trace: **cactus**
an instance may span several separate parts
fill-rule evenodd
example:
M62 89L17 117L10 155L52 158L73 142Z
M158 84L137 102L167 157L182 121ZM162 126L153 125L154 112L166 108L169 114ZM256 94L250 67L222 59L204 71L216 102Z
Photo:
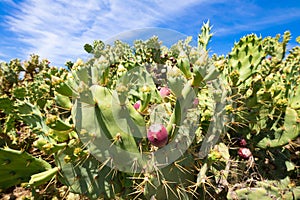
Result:
M59 170L59 168L57 167L49 169L46 171L35 174L32 175L28 183L28 186L31 187L35 187L46 183L55 177L55 176Z
M200 114L205 115L198 110L198 103L205 99L203 110L206 114L212 116L215 111L213 126L217 125L218 129L213 128L203 130L202 134L208 133L201 143L210 143L200 150L204 154L212 149L223 131L224 119L224 103L223 99L227 94L218 87L222 81L217 79L220 74L208 57L207 47L210 37L210 28L206 27L206 32L198 37L204 39L197 49L189 45L190 38L184 41L180 41L170 49L160 47L157 36L145 42L141 41L136 41L133 48L135 53L128 51L128 46L118 41L112 46L107 46L100 42L100 49L94 45L85 45L85 49L95 57L85 63L80 60L70 65L71 72L68 80L57 84L66 87L66 92L57 87L57 102L61 104L67 110L71 108L72 122L82 144L71 150L67 148L56 153L56 163L61 169L61 181L68 185L73 192L85 194L92 198L101 197L105 198L132 197L167 199L172 198L190 199L196 192L191 189L195 184L196 175L194 167L195 163L194 157L185 151L198 155L195 151L194 134L197 128ZM87 173L94 174L93 176L102 176L109 170L117 175L110 178L114 181L107 191L103 188L97 188L97 184L102 185L107 184L91 178ZM156 144L150 133L147 140L147 129L153 129L153 124L159 124L162 128L161 133L166 133L162 143ZM111 192L111 189L121 177L120 187L126 188L126 192ZM69 99L72 95L74 105L69 105ZM58 120L51 120L48 124L52 124ZM205 82L210 82L212 86L207 86ZM208 115L204 120L209 123ZM218 104L214 105L213 100L216 100ZM159 74L160 69L165 73ZM196 146L202 144L197 141Z
M0 152L2 162L5 162L1 166L2 177L1 182L1 188L7 188L22 183L31 187L38 186L45 183L54 177L58 169L52 168L49 163L26 152L28 150L32 151L32 146L37 140L44 141L44 145L41 149L49 154L63 148L67 144L59 144L51 137L47 134L52 130L45 123L44 113L56 111L51 107L53 96L53 91L51 83L51 75L63 74L64 70L60 71L55 68L51 68L47 65L50 63L46 60L39 61L38 55L32 55L30 60L23 63L18 60L14 60L7 64L1 64L1 71L6 72L9 67L10 74L4 73L3 80L6 85L2 85L0 90L1 100L1 128L3 127L1 134L1 139L8 135L13 142L7 140L5 145L23 150L20 151L7 148L2 143ZM2 125L2 119L6 119L6 123ZM64 140L69 139L65 137Z
M45 161L41 159L36 158L25 152L15 150L7 148L0 148L0 158L1 162L0 173L1 177L2 177L0 181L0 187L1 189L5 189L12 186L27 182L30 180L31 176L32 175L51 169L51 165Z
M265 52L262 45L262 38L258 38L256 35L252 34L241 38L239 42L235 44L233 49L231 53L229 53L228 62L230 81L231 83L232 81L233 86L242 84L243 83L249 78L257 72L260 63L265 56Z
M295 173L295 160L290 160L291 154L285 149L294 146L293 141L299 137L299 99L295 100L299 95L299 74L297 70L299 69L299 52L298 47L293 48L288 56L285 55L287 43L290 39L290 35L287 31L283 36L283 40L279 42L280 34L273 38L269 37L262 39L252 34L244 37L235 45L232 51L227 58L222 58L216 62L221 70L222 76L226 78L230 87L230 98L232 105L226 106L226 111L231 117L230 121L227 125L230 140L237 137L236 144L240 144L240 138L244 138L249 141L241 147L236 147L235 154L247 159L238 159L246 165L239 164L235 173L238 174L239 170L244 171L246 166L254 173L252 162L256 163L259 172L262 177L266 179L279 179ZM236 199L251 199L260 196L267 199L278 198L294 198L291 192L284 197L283 192L276 186L273 194L263 185L258 185L251 188L243 188L236 191L236 193L228 193L227 198ZM239 180L242 181L242 177L231 175ZM233 190L234 186L229 186L229 190ZM235 167L231 166L233 172ZM265 183L262 179L260 183Z
M56 164L61 168L60 173L60 178L61 182L68 186L72 192L82 194L92 199L102 198L109 199L113 199L120 195L122 191L122 184L117 176L113 170L106 166L102 164L92 156L88 155L77 157L74 155L74 151L76 148L72 147L67 149L56 156Z
M144 194L147 199L186 199L184 200L192 199L194 194L193 193L188 186L194 181L195 177L193 173L193 168L194 162L192 156L185 154L175 162L165 167L158 171L155 171L152 173L144 175L150 180L145 182L144 189Z
M156 55L161 51L155 37L144 44L140 41L135 43L135 58L136 66L128 65L128 61L123 58L109 57L109 55L115 55L113 49L123 47L119 42L115 46L94 50L95 47L86 45L85 49L96 56L86 63L76 63L72 66L71 79L63 83L75 93L71 95L63 92L60 88L56 88L59 95L56 99L60 102L64 99L68 101L66 97L73 96L74 100L73 105L65 108L71 108L72 120L83 146L77 147L83 152L89 152L86 157L79 161L74 152L70 153L68 148L57 153L57 164L61 169L62 175L61 180L69 186L73 192L86 194L90 197L108 197L104 188L93 189L94 180L84 174L87 172L86 166L90 166L91 173L97 175L96 166L104 166L103 173L100 169L97 176L101 176L111 167L127 179L133 180L127 187L125 183L120 184L127 189L126 194L134 195L139 191L149 199L156 190L146 182L140 180L142 176L145 180L148 173L153 177L150 182L154 182L160 188L157 198L178 197L189 199L192 194L187 194L189 183L194 181L195 175L187 171L193 167L193 158L183 153L192 142L191 134L195 131L198 113L195 108L194 102L200 85L199 76L206 77L205 68L199 69L197 74L192 73L189 63L185 68L189 71L189 76L195 76L198 82L194 82L179 71L173 73L171 68L166 68L172 72L158 81L152 79L151 74L158 75L150 70L145 62L159 61L160 57ZM164 157L162 153L169 153L160 144L161 150L156 151L147 139L146 127L150 127L155 121L148 121L148 116L153 107L164 108L164 104L169 107L170 114L166 114L164 120L159 117L159 123L167 126L166 131L172 149L177 152ZM169 181L172 186L174 182L178 182L174 191L166 191L165 186ZM167 95L160 96L157 87L168 88ZM164 166L169 157L174 164ZM177 79L182 80L181 90L178 86ZM148 159L150 154L154 154L154 162ZM79 174L80 178L73 183L71 181ZM136 102L141 102L138 107L131 106ZM105 71L112 65L109 75ZM190 62L188 57L184 57L185 62ZM86 184L91 185L91 190L87 189ZM181 160L186 160L183 165L179 164ZM180 159L176 158L176 154L182 156ZM207 60L203 60L200 64L204 64ZM125 195L116 193L109 195ZM77 173L71 173L74 168ZM51 125L53 120L46 123ZM146 190L141 190L138 185ZM192 82L195 88L191 87ZM173 177L173 172L177 174Z
M282 127L280 127L273 132L267 135L257 143L257 146L262 148L273 147L281 146L288 143L291 139L292 140L298 136L300 131L300 125L298 121L296 121L300 119L298 118L299 114L295 110L288 107L287 106L285 113L284 119L284 123Z
M203 24L198 39L198 47L190 46L192 38L181 41L169 48L162 46L157 36L145 41L137 40L132 47L118 40L112 45L107 45L100 41L96 41L91 45L87 44L83 47L93 57L85 62L80 59L66 64L69 70L50 67L47 60L40 61L38 56L32 55L30 60L23 63L17 60L1 64L0 73L0 126L0 146L18 147L28 152L36 152L43 157L55 158L56 167L43 166L44 162L27 153L18 152L19 156L29 158L43 167L40 172L36 166L26 176L23 186L37 187L50 181L51 186L55 177L72 192L81 194L91 199L198 199L213 198L248 199L260 197L268 199L279 198L287 199L298 198L299 192L299 182L297 178L299 171L298 151L299 143L300 96L299 77L300 48L296 46L286 55L290 35L288 31L281 36L261 38L253 34L244 37L236 43L228 56L209 56L208 44L212 36L209 22ZM20 183L15 178L2 174L5 181L9 179L12 185ZM14 161L23 165L25 162L13 155ZM17 152L10 149L1 149L0 158L4 151ZM9 165L9 160L1 167Z
M123 149L132 152L138 152L137 142L133 135L141 137L141 133L145 132L143 124L144 122L142 118L133 107L131 104L127 104L126 107L119 104L117 94L112 94L112 92L103 87L95 85L91 87L92 97L95 101L94 106L87 104L81 100L77 100L76 105L72 111L76 128L79 133L79 136L82 142L90 145L91 152L95 152L91 149L96 149L100 147L106 149L110 149L111 142L114 142ZM96 156L98 159L103 160L101 151ZM116 149L117 152L121 153L122 149ZM106 136L110 140L105 140ZM128 158L128 163L132 159ZM140 128L134 122L141 126ZM84 117L85 116L90 116L90 118ZM125 160L126 156L123 155Z
M69 97L62 95L57 92L55 94L55 98L57 105L65 109L70 110L72 106L72 103Z
M79 60L70 66L71 71L67 81L56 80L56 103L72 115L72 119L58 118L48 123L51 128L52 123L64 122L67 130L54 130L53 134L68 146L55 154L57 164L61 171L60 180L76 193L85 194L91 198L191 199L212 196L224 198L228 189L227 198L251 198L255 196L289 198L297 196L298 187L290 186L280 186L283 182L267 181L263 179L279 179L296 173L295 160L289 159L290 155L283 147L299 136L299 48L294 47L286 58L285 55L289 34L285 33L281 43L279 36L262 38L253 34L243 37L234 47L229 56L209 59L207 45L211 37L209 24L206 23L198 39L198 48L189 46L190 38L184 41L180 41L169 49L160 47L157 37L145 41L136 41L132 50L127 44L117 41L112 47L97 40L93 45L85 45L85 50L95 56L87 62ZM154 124L159 124L166 128L168 135L161 144L154 143L151 137L147 137L147 129ZM250 181L251 173L262 175L250 187L235 189L237 181ZM66 132L70 138L73 131L77 132L81 143L74 145L63 136ZM165 92L158 88L169 88ZM220 137L224 143L217 143ZM181 151L179 158L174 155ZM196 133L195 141L191 133ZM269 167L270 173L264 172ZM259 164L256 169L253 163ZM158 79L153 80L151 75ZM74 101L70 103L71 96ZM168 151L169 146L173 151ZM167 159L173 160L166 163Z
M256 198L265 199L298 199L300 196L300 187L295 187L291 182L289 177L286 177L286 178L279 181L259 181L254 183L254 186L250 187L246 187L239 189L232 190L228 192L227 197L229 199L258 199Z
M209 19L205 24L204 22L201 28L201 32L198 36L198 48L203 50L206 51L207 51L207 47L210 40L213 35L211 32L212 26L210 26L210 24Z
M291 38L291 36L290 32L286 31L283 36L283 41L279 43L280 35L281 34L277 34L275 38L269 37L264 38L263 43L264 49L271 58L272 59L276 61L274 62L279 62L284 58L286 51L287 44Z
M242 38L235 46L233 50L229 55L228 60L228 71L222 71L229 76L229 82L232 86L231 93L236 113L234 113L235 121L239 124L251 124L242 129L238 127L231 128L240 130L240 135L245 137L252 138L258 147L264 148L281 146L296 138L299 134L299 125L297 121L299 117L297 110L287 106L298 101L294 98L299 95L297 90L298 86L295 79L295 74L297 65L291 57L294 53L290 54L286 60L283 60L285 53L286 45L290 37L287 31L283 37L283 41L279 43L279 35L274 38L269 37L262 39L254 35L250 35ZM272 56L270 60L265 58L267 55ZM280 69L283 69L284 76L279 72ZM248 110L251 112L246 112Z

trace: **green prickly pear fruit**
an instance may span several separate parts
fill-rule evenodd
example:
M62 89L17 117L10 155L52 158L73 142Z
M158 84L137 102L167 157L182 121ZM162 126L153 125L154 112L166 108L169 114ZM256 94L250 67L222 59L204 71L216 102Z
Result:
M154 124L150 126L147 133L147 137L148 139L151 143L152 144L157 147L162 147L166 145L168 141L168 133L166 128L161 124Z
M120 64L117 69L117 74L120 78L121 77L127 72L127 70L124 66Z

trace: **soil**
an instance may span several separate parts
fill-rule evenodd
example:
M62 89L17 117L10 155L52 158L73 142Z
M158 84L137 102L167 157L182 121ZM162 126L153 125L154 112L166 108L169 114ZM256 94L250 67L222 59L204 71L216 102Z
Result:
M0 199L3 200L21 200L26 199L26 196L29 200L31 196L31 191L30 189L26 189L22 187L15 187L17 188L12 188L12 191L7 190L6 193L0 193Z

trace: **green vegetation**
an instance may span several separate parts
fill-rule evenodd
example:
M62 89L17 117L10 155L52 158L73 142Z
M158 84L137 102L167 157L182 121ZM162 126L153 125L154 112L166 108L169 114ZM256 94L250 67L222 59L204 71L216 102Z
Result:
M245 36L238 41L227 56L209 55L208 44L212 36L209 23L204 23L198 38L198 47L190 46L191 38L179 42L169 48L162 46L157 36L145 41L136 40L133 46L116 40L114 45L107 45L100 41L84 45L84 49L93 57L87 61L66 62L67 69L50 68L48 60L40 60L38 55L32 55L29 61L21 63L17 58L8 63L0 63L0 190L4 195L11 193L16 186L31 191L26 198L47 199L185 199L300 199L300 189L300 46L296 46L288 51L287 46L291 38L290 33L286 32L281 36L261 38L253 34Z

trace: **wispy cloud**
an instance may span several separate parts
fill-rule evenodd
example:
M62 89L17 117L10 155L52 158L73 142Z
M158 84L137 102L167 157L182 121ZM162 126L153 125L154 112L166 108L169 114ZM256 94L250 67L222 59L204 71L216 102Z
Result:
M148 27L161 27L173 29L188 34L195 35L199 31L202 21L210 19L214 27L215 37L215 41L227 38L227 42L231 44L233 35L237 35L242 32L260 31L267 27L271 27L285 23L295 19L300 19L299 6L292 6L283 8L272 2L268 2L269 6L263 5L266 0L241 1L237 0L228 1L224 0L151 0L80 0L76 1L62 0L23 0L18 2L11 0L1 0L0 3L4 2L14 8L12 11L4 13L9 13L2 22L3 27L9 30L4 36L0 34L1 38L5 36L4 41L0 41L0 46L6 46L1 50L3 54L12 54L23 59L27 58L29 54L36 53L44 58L48 58L53 64L62 66L68 60L75 60L79 57L83 58L88 55L83 50L84 43L90 43L95 39L100 39L105 41L119 33L130 30ZM292 5L291 0L289 5Z
M128 30L150 26L154 26L166 17L170 15L179 14L186 8L202 1L192 0L183 1L177 0L173 1L169 0L162 1L162 0L149 1L145 0L140 1L132 0L127 1L117 0L81 0L77 1L57 0L26 0L19 4L13 14L7 17L7 24L11 31L17 34L18 40L29 46L21 52L25 55L32 53L38 53L42 57L46 57L60 64L64 63L68 59L74 60L78 57L84 54L82 46L86 43L91 42L95 39L101 39L105 40L118 33Z

